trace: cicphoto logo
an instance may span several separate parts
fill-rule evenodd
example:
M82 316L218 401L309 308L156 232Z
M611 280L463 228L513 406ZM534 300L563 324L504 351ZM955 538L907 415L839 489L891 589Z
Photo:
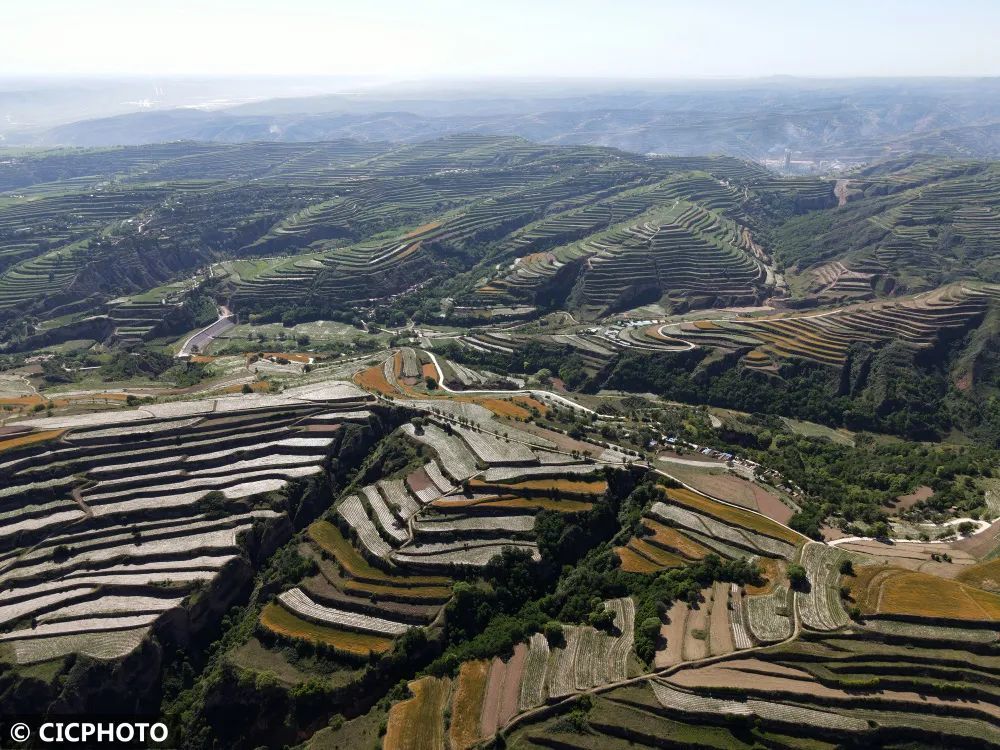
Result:
M9 731L10 739L17 743L25 743L33 739L35 744L71 745L76 744L88 746L104 744L112 745L153 743L164 743L170 734L166 724L159 722L108 721L104 722L80 721L44 721L37 724L34 730L26 722L17 722L11 725Z

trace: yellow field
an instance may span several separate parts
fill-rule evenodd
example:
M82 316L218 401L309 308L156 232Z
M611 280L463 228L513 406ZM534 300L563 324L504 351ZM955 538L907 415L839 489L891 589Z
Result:
M512 400L516 403L528 409L535 409L544 416L548 411L548 406L534 398L529 396L517 396Z
M608 488L607 482L603 480L583 480L557 479L555 480L532 480L518 483L516 487L528 489L549 489L566 492L600 495L604 494Z
M692 560L698 560L709 554L710 550L686 536L676 529L665 525L655 520L644 518L642 523L648 531L652 532L647 539L675 550L682 556Z
M723 504L689 490L671 488L666 490L667 496L678 504L709 515L732 524L782 540L799 547L805 542L804 538L793 531L763 516L741 510L735 507Z
M629 573L652 574L660 571L664 568L656 564L640 555L629 547L615 547L614 550L620 561L621 570Z
M664 568L683 565L685 561L682 557L678 555L655 546L640 538L633 537L628 544L630 548L650 559Z
M270 391L270 382L265 380L261 380L249 384L253 393L262 393ZM238 393L242 392L243 385L239 384L224 387L221 392L226 393Z
M309 526L307 532L310 539L321 549L336 559L351 577L389 584L398 584L414 586L450 586L451 581L447 578L435 576L394 576L372 566L357 551L334 524L319 519Z
M392 648L392 639L354 632L312 623L298 617L273 602L264 607L260 617L261 625L272 632L284 636L323 644L345 653L358 656L366 656L371 652L378 654L387 653Z
M461 667L455 692L452 701L451 723L449 729L450 750L467 750L480 739L480 718L490 665L489 660L465 661Z
M644 571L640 570L630 571L626 566L627 558L634 556L652 563L653 569L657 571L684 565L685 561L682 557L652 545L642 539L633 537L624 549L624 554L619 551L619 556L623 563L622 567L628 572L653 572L648 570ZM635 561L627 564L636 567L647 567Z
M886 566L859 566L854 577L844 577L851 590L851 595L865 614L907 615L911 616L962 620L995 621L1000 620L1000 596L954 581L925 573Z
M437 220L418 226L404 236L402 239L411 239L429 232L441 226L443 222L441 220Z
M1000 557L989 561L967 567L955 578L962 583L995 593L1000 593Z
M86 403L107 402L116 402L121 403L127 401L129 395L125 393L99 392L94 392L49 399L37 394L25 396L0 398L0 407L16 408L20 412L39 406L49 409L64 408L74 402Z
M59 438L66 430L49 430L45 431L34 432L6 439L0 439L0 452Z
M0 406L8 406L31 407L38 405L45 405L49 402L43 397L38 395L30 395L28 396L10 397L0 398Z
M415 697L397 703L390 709L386 734L382 746L384 750L445 750L444 713L450 693L450 679L444 678L425 677L409 683L409 688Z
M766 581L760 586L747 585L745 588L748 594L754 595L771 593L777 584L784 578L786 566L783 560L768 557L758 556L754 563L761 569L762 576Z
M507 399L493 398L482 398L475 401L498 416L516 419L526 419L531 416L531 412L527 409L511 400Z

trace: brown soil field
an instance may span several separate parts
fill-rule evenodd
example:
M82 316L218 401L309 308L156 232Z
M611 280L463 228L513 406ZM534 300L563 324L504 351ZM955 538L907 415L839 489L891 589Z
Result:
M434 364L429 362L422 365L421 372L423 378L432 378L436 383L439 379L438 374Z
M756 694L773 698L774 693L800 693L812 699L821 698L858 707L866 695L825 686L804 671L789 669L780 670L780 665L774 665L755 659L738 658L706 666L682 670L666 678L668 682L682 688L741 688ZM976 700L952 700L910 692L890 690L880 690L872 694L876 700L910 704L921 712L929 710L928 704L945 707L971 707L993 717L1000 717L1000 705Z
M990 621L1000 620L1000 596L959 582L923 573L886 566L860 566L855 569L856 576L844 578L851 590L851 596L866 614L902 615L957 620Z
M845 691L824 687L806 672L797 670L787 670L793 674L786 676L772 673L768 663L753 659L740 659L733 661L724 661L719 664L682 670L665 679L669 682L680 687L693 688L739 688L765 691L801 692L817 697L845 697L849 695Z
M848 535L838 528L825 524L820 527L820 531L824 541L830 542L847 537Z
M757 494L755 496L758 506L758 511L764 515L782 524L787 524L791 519L794 514L793 510L786 505L774 494L766 491L756 485L753 485Z
M518 429L548 440L555 444L558 449L566 452L579 451L584 455L595 457L599 456L603 449L592 444L577 440L561 433L553 431L532 423L518 423Z
M702 493L757 511L785 525L791 518L794 512L781 501L778 496L753 482L729 473L719 473L715 471L703 471L696 467L673 464L669 464L667 471L678 479Z
M507 663L504 678L504 682L498 714L498 722L500 726L505 725L517 712L518 701L520 694L521 680L528 649L525 643L520 643L515 647L513 655Z
M670 489L665 492L670 498L679 504L698 511L711 515L720 520L785 541L796 546L802 545L806 541L801 535L765 517L740 510L741 509L723 504L689 490L683 489Z
M452 701L452 716L449 731L449 739L452 750L465 750L475 744L480 736L480 722L490 664L489 660L477 660L463 663L459 673L457 686Z
M994 551L1000 543L1000 522L994 522L990 528L983 532L957 541L952 543L952 548L966 552L978 559L982 559Z
M435 486L423 468L419 468L406 476L406 482L413 491L416 492Z
M484 695L480 727L481 736L490 737L495 734L499 726L498 722L506 669L505 663L500 658L494 658L490 665Z
M933 495L933 489L927 485L922 485L913 492L906 495L901 495L897 497L894 506L895 511L906 510L927 499Z
M964 569L977 561L965 551L953 549L950 544L923 544L915 542L902 542L894 544L885 544L872 540L848 542L837 546L847 551L862 553L873 557L881 563L910 570L919 571L946 578L955 578ZM939 556L945 553L951 557L951 562L940 560L936 561L931 558L935 554Z
M671 607L667 616L669 622L661 627L660 635L666 646L656 652L654 662L656 669L680 663L683 659L683 650L685 623L688 616L689 608L685 602L675 601Z
M396 703L389 711L387 731L382 746L384 750L444 750L445 746L444 713L450 692L450 679L444 678L425 677L409 683L409 688L414 695L411 699Z
M686 620L682 653L685 661L700 659L708 656L708 642L709 614L712 603L712 589L708 588L701 592L704 599L697 608L691 608ZM696 634L704 634L704 638L698 638Z
M717 655L729 653L735 650L730 625L730 620L728 604L730 588L729 584L724 582L716 582L713 587L712 596L713 603L709 619L710 632L709 643L709 650L712 655Z
M384 395L390 395L395 396L399 394L399 390L389 383L386 379L381 365L375 365L355 374L353 382L366 390Z

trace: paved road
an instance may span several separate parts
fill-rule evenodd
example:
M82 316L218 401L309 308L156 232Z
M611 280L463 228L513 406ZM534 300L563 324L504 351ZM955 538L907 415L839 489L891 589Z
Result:
M176 357L189 357L196 352L204 352L215 338L236 325L234 315L225 308L220 308L220 316L216 321L191 336L184 344Z

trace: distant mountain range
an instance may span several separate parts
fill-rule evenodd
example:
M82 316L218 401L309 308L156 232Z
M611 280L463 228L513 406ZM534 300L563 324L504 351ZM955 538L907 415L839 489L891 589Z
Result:
M608 145L630 151L687 155L722 153L783 164L786 155L806 171L837 161L848 164L911 152L983 158L1000 157L1000 79L886 79L831 81L777 78L765 80L656 83L580 83L536 82L428 87L382 87L330 95L267 99L223 108L167 108L79 120L43 128L7 130L3 135L6 146L112 146L183 140L228 142L265 141L303 142L342 138L410 142L461 132L521 136L540 143ZM239 90L245 101L254 90L245 84Z

